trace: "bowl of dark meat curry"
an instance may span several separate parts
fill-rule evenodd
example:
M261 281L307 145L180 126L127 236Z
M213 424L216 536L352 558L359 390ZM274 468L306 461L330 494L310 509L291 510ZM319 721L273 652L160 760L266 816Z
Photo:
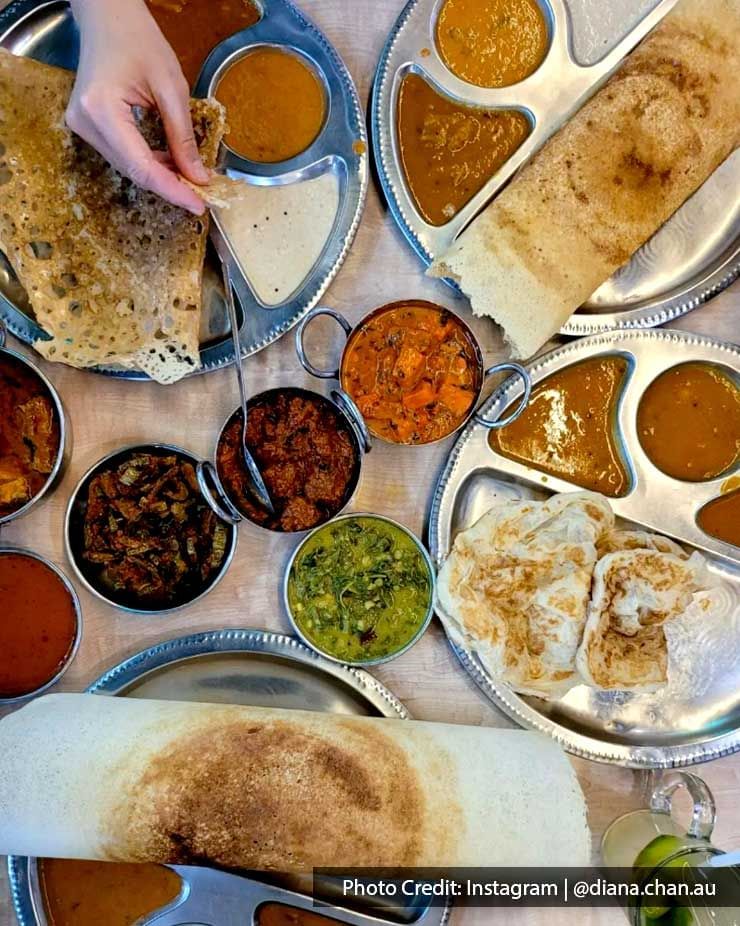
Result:
M242 454L242 416L239 408L227 419L217 442L215 466L204 462L199 469L201 487L218 513L236 523L245 519L270 531L292 533L309 530L332 519L344 509L351 499L359 482L363 452L368 447L360 416L353 418L351 406L341 407L342 397L335 401L312 391L296 388L276 388L252 397L248 403L247 444L258 465L274 506L274 513L267 512L252 496Z
M426 445L446 438L461 428L472 417L491 430L503 427L517 419L528 402L531 385L528 373L517 363L501 363L486 369L480 347L472 331L462 319L447 309L426 301L397 301L373 310L354 329L340 312L320 307L309 313L296 330L296 348L300 362L309 373L321 379L338 379L343 393L351 399L372 435L390 443L406 445ZM312 321L323 314L341 324L348 338L339 366L335 371L317 368L308 359L305 346L305 333ZM487 377L502 372L512 372L523 380L525 388L517 408L505 418L494 421L483 418L476 412Z
M37 367L22 355L4 347L5 329L0 323L0 526L25 514L56 484L63 468L68 433L62 403L55 389Z
M138 613L165 613L195 603L211 590L222 579L234 555L237 538L236 528L218 518L201 494L196 476L197 458L178 447L156 444L123 448L103 458L85 474L75 490L68 505L65 524L66 551L78 577L92 593L117 608Z

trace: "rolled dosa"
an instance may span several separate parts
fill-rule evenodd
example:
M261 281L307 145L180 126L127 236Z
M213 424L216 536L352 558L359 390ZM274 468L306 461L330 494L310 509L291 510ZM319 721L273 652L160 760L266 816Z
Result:
M597 289L647 241L737 147L740 134L740 95L737 91L737 75L740 70L740 0L683 0L626 60L618 72L577 113L430 268L430 275L453 278L470 298L474 314L490 316L501 325L515 357L527 357L535 353Z
M214 865L226 868L302 872L321 866L442 866L588 864L590 854L584 800L571 765L556 743L529 732L243 707L116 698L94 695L61 694L42 697L0 721L0 853L105 860Z

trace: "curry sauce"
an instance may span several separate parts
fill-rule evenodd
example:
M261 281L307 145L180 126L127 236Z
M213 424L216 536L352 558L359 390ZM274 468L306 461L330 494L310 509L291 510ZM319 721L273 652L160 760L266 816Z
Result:
M740 490L736 490L711 501L700 510L697 520L699 527L709 535L720 540L740 548Z
M426 222L435 226L444 225L460 211L520 146L530 132L529 120L521 113L511 110L486 110L458 104L438 93L427 81L415 74L409 74L402 81L399 96L397 121L401 162L408 187L419 212Z
M436 26L436 41L439 52L446 66L459 78L480 87L505 87L519 82L535 71L545 58L549 40L547 23L541 7L537 0L446 0L441 9Z
M181 892L181 880L171 869L153 864L132 864L53 859L44 859L40 866L40 877L46 911L50 926L133 926L141 919L173 901Z
M355 329L344 353L340 375L343 387L355 401L372 433L390 442L404 444L424 444L446 437L461 425L472 409L481 387L481 361L471 335L461 321L448 311L431 303L410 301L391 304L373 313Z
M273 46L263 46L250 51L230 65L216 87L215 96L226 107L229 129L225 142L240 156L259 163L277 163L295 157L311 145L322 129L326 112L326 103L324 87L315 71L297 54Z
M690 362L675 367L660 375L646 390L639 405L637 420L638 435L644 451L657 468L673 478L689 481L702 481L718 477L740 460L740 390L732 378L718 368L706 363Z
M630 490L630 477L618 445L616 416L619 400L627 373L627 361L621 357L602 356L579 362L549 376L533 389L528 406L515 422L489 435L491 449L506 457L612 498L624 496ZM511 415L519 403L518 399L504 414Z
M168 42L173 47L190 87L194 86L204 62L212 50L226 38L257 23L260 18L259 10L251 0L146 0L151 13Z

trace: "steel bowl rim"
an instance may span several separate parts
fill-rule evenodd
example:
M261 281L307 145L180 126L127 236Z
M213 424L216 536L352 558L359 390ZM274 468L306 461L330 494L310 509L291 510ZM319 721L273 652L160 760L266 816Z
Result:
M53 467L41 489L20 508L4 516L0 516L0 527L13 521L25 515L51 491L64 465L69 435L69 431L66 412L59 393L47 377L33 361L21 353L3 345L0 348L0 359L3 355L8 356L21 363L34 375L38 378L49 394L55 407L59 423L59 442ZM7 326L0 319L0 331L7 331Z
M214 447L212 464L226 499L240 515L240 523L248 524L270 535L296 536L309 533L322 527L344 514L348 506L352 503L361 482L362 470L365 455L354 426L340 406L331 398L320 393L301 386L276 386L250 396L248 400L249 404L272 393L283 392L290 392L317 397L331 405L334 409L347 424L356 450L356 472L352 489L345 502L335 515L312 528L301 531L282 531L272 530L244 515L231 498L221 479L218 464L218 449L225 432L234 417L241 412L240 406L228 415L219 431Z
M78 564L76 555L72 546L70 533L72 517L82 489L85 484L105 463L122 454L136 451L145 452L156 450L169 451L183 457L189 462L196 465L201 459L191 452L179 446L163 442L129 443L110 452L90 466L82 475L73 489L66 507L63 526L65 554L78 580L97 598L115 609L131 615L160 617L176 613L199 602L213 590L223 579L232 563L237 548L238 534L235 525L226 524L231 536L226 555L213 581L194 598L177 606L159 609L142 609L123 605L110 598L89 581Z
M284 607L292 627L302 642L323 657L337 664L355 667L372 667L392 661L402 655L418 642L427 630L435 613L436 587L436 571L430 554L419 537L405 525L391 517L373 512L360 511L339 514L329 521L312 529L299 543L291 555L285 570L282 585L282 593ZM293 613L289 599L289 580L298 556L308 542L319 532L338 522L357 518L365 518L382 521L402 531L411 539L422 556L428 571L430 586L430 600L425 617L412 637L400 648L385 656L372 659L351 661L343 660L323 649L308 637L300 627Z
M47 557L28 548L9 544L0 544L0 557L7 555L15 555L36 560L51 570L59 579L68 593L72 602L75 614L75 633L72 645L58 671L47 681L37 688L24 694L6 698L0 697L0 706L6 706L19 703L42 694L61 680L76 657L81 642L83 631L83 619L81 605L77 592L69 578L59 566Z

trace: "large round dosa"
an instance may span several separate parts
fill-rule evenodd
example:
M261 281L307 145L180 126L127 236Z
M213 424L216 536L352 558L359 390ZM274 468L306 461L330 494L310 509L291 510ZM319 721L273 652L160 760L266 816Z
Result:
M529 732L240 707L62 694L43 697L0 721L0 854L197 864L264 870L305 871L317 866L442 866L587 864L590 857L584 800L569 760L551 740Z
M431 275L454 278L469 297L475 314L492 316L501 326L515 356L526 357L535 353L597 289L642 246L699 187L736 147L740 136L740 96L736 87L740 64L740 0L683 0L628 58L611 80L562 128L509 185L430 268Z

